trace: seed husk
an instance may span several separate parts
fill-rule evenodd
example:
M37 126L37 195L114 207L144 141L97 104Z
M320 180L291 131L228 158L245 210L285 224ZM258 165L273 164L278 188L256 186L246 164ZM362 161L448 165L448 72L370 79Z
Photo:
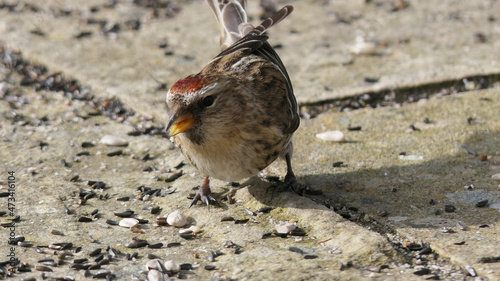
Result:
M457 209L452 205L445 205L445 209L444 207L445 212L446 212L450 213L455 211Z
M86 217L80 217L78 220L78 222L91 222L93 221L92 218Z
M157 249L163 247L163 243L159 242L161 243L152 244L148 245L148 249L149 248Z
M213 265L206 265L205 264L204 269L210 271L215 269L216 267Z
M126 243L124 246L127 248L131 248L133 249L138 248L142 248L147 246L148 244L148 242L144 240L138 240L130 243Z
M36 267L35 265L35 270L45 272L53 272L53 271L50 267L37 265Z
M126 218L127 218L133 215L134 213L134 211L130 210L126 210L128 211L120 212L116 212L113 214L119 217Z
M475 206L479 208L480 208L484 207L488 205L489 200L485 199L487 200L482 200L478 202L477 202Z

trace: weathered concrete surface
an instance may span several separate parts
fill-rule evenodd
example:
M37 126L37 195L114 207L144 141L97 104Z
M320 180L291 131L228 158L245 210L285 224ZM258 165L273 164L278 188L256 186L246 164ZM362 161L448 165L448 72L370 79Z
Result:
M279 194L272 202L265 190L269 184L257 178L250 179L238 191L219 181L212 181L213 190L219 194L234 193L237 203L206 211L201 205L188 209L187 194L202 181L202 175L190 165L175 168L184 158L167 140L158 137L126 135L136 126L147 124L147 115L163 120L164 91L154 91L158 84L152 76L168 84L202 67L217 51L217 29L206 4L198 1L180 4L181 12L172 18L153 19L151 10L121 2L114 8L105 8L103 1L45 1L40 13L0 11L0 39L13 48L19 48L25 56L91 86L96 96L118 96L125 105L142 113L120 123L103 116L89 116L95 109L84 103L66 98L62 93L40 92L19 85L22 77L5 68L0 68L0 123L1 127L0 158L2 192L7 189L7 171L16 171L16 213L22 217L15 231L37 246L60 242L71 242L84 249L47 275L54 277L72 276L79 280L84 279L84 272L70 269L73 259L86 258L93 249L110 246L127 253L140 252L138 260L128 261L122 256L102 268L125 280L132 274L140 275L149 253L181 263L202 264L200 268L181 272L185 278L206 280L211 277L228 277L240 280L358 280L367 279L396 280L422 280L433 275L417 276L413 272L426 267L446 281L466 278L465 266L471 265L483 280L498 280L500 272L499 263L477 263L479 258L499 255L499 211L490 207L500 202L498 184L489 178L500 171L500 121L498 88L430 99L404 106L337 113L328 112L310 120L304 120L295 137L294 167L300 181L315 190L323 190L323 196L300 197L289 193ZM409 8L393 13L387 12L388 3L367 5L354 1L324 5L319 2L293 2L297 9L291 17L271 30L272 44L283 44L279 52L292 75L299 100L309 102L365 92L379 88L421 84L444 79L460 79L463 75L498 73L498 2L411 2ZM179 208L203 231L199 238L186 241L179 237L177 228L154 226L155 217L144 206L161 206L161 216ZM99 225L108 219L119 220L112 212L134 209L137 217L148 219L142 235L117 226L105 228ZM121 23L138 18L143 24L139 31L122 30L117 37L100 35L98 26L85 24L89 18L105 19L112 23ZM357 34L390 44L379 55L363 57L347 54ZM308 236L261 239L262 234L274 231L274 222L294 219ZM146 201L134 200L122 202L115 199L125 196L136 197L135 190L140 184L155 188L176 187L176 193ZM33 249L16 246L17 257L30 265L33 273L17 273L15 278L41 277L34 267L41 258L55 258L54 253L38 254ZM109 188L97 193L110 195L109 200L91 199L81 206L79 193L89 180L103 180ZM155 243L181 242L181 247L154 249L128 249L124 247L134 236ZM344 143L325 143L314 135L327 130L343 130L349 140ZM399 245L405 241L431 247L440 257L413 254ZM97 142L105 134L121 136L131 143L125 148L107 147ZM244 207L254 211L264 206L277 207L269 213L256 217L245 214ZM99 209L99 219L89 223L76 222L80 216L89 216L94 209ZM286 249L292 246L319 256L310 260ZM241 254L222 246L228 239L243 247ZM226 254L208 262L206 251L220 249ZM219 221L226 216L251 220L245 224ZM400 160L399 152L424 157L415 161ZM168 184L162 180L181 170L184 176ZM363 85L363 77L381 77L380 83ZM473 33L485 33L487 43L475 43ZM266 172L282 175L282 164L278 163ZM166 49L157 48L157 41L166 37L169 43ZM74 38L82 31L94 31L92 36L80 39ZM54 16L62 8L72 11L70 16ZM107 157L106 153L123 149L123 156ZM477 208L474 204L484 199L490 200L485 208ZM349 260L355 266L340 271L339 261L345 265ZM444 213L444 205L455 205L456 212ZM332 168L334 161L343 161L348 167ZM95 147L81 148L83 141L95 142ZM346 131L348 125L362 127L361 131ZM486 161L480 161L472 152L487 155ZM1 243L0 252L9 253L9 245ZM50 235L52 229L63 231L65 236ZM64 204L75 212L70 215L64 214ZM207 271L201 267L214 264L217 270ZM1 211L7 208L5 197L0 200ZM90 155L73 158L83 150L89 151ZM98 6L100 11L91 14L88 8ZM251 13L257 14L256 3L251 3ZM466 226L466 231L457 227L458 220ZM33 30L42 31L46 36L31 34ZM453 233L441 232L442 227L453 229ZM421 130L407 132L411 124ZM462 186L474 184L474 190L467 190ZM24 1L41 7L40 1ZM153 160L141 161L149 153ZM151 165L159 170L144 171ZM0 222L10 222L6 214ZM339 18L352 23L339 24ZM78 182L69 180L79 174ZM14 113L25 117L15 120ZM396 44L407 39L409 44ZM422 122L427 117L432 123Z
M495 1L443 1L438 4L433 1L412 1L407 8L394 12L392 1L366 3L365 1L332 1L292 2L296 8L291 17L270 30L271 44L283 46L278 51L291 74L299 103L310 103L386 89L418 85L469 76L500 72L498 33L500 22L496 17L500 12L500 5ZM21 48L26 56L92 85L96 93L105 96L111 95L118 96L136 110L160 118L163 114L164 92L156 92L157 79L170 85L182 77L200 70L218 51L218 30L212 14L203 0L171 5L181 9L178 15L168 18L154 19L152 10L139 7L122 0L113 8L106 8L105 1L43 1L29 0L23 2L31 3L40 8L40 12L8 13L0 10L0 38L9 45ZM349 49L355 45L357 35L379 44L376 55L367 56L351 55ZM109 26L119 22L122 30L115 35L103 36L99 24L88 24L93 21L106 20ZM142 22L140 30L126 30L125 24L128 20ZM258 14L257 1L250 1L249 9L252 15ZM169 44L166 49L160 49L157 42L165 38ZM74 37L85 31L93 32L91 36L78 39ZM365 77L380 79L378 83L364 83ZM70 11L70 16L61 16L60 10ZM480 44L479 34L484 35L487 41ZM43 32L43 36L33 34L33 30ZM100 8L95 12L89 11L93 7Z

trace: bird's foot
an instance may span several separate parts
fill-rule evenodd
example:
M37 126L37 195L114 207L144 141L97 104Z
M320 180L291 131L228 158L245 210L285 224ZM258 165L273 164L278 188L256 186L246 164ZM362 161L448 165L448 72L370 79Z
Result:
M206 177L204 182L193 199L189 207L193 206L194 205L199 201L200 201L206 204L208 209L210 209L210 205L211 201L214 205L220 206L219 202L211 195L211 191L209 185L208 177Z

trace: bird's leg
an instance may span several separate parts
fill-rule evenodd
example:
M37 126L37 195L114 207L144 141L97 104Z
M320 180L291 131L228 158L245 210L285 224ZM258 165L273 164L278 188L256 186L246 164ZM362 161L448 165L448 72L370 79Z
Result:
M190 207L194 205L199 201L200 201L204 202L207 206L209 210L210 208L210 202L214 202L214 204L219 205L218 201L213 197L212 198L211 191L209 185L209 178L210 177L206 176L203 183L200 187L196 195L193 199L189 207Z
M292 169L291 158L290 152L285 155L285 159L287 166L287 173L283 182L279 182L272 185L267 188L266 193L270 190L272 189L271 201L273 198L275 193L285 191L289 189L296 193L300 195L302 192L302 190L300 190L299 185L296 179L296 177Z

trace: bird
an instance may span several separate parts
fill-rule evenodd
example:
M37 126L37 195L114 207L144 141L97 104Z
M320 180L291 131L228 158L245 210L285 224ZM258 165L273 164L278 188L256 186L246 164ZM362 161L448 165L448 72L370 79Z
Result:
M204 180L189 207L200 201L210 207L210 203L218 205L217 201L211 194L210 177L228 182L234 182L256 175L278 158L285 160L287 165L287 172L283 181L270 186L274 192L289 190L298 192L299 186L291 164L293 152L292 136L299 126L300 122L299 110L290 78L280 58L268 41L265 31L289 15L293 10L293 6L287 5L256 27L249 23L246 11L246 0L206 0L215 15L221 32L220 42L221 52L210 61L199 73L190 75L174 83L166 95L166 109L168 117L166 132L191 164L205 175Z

